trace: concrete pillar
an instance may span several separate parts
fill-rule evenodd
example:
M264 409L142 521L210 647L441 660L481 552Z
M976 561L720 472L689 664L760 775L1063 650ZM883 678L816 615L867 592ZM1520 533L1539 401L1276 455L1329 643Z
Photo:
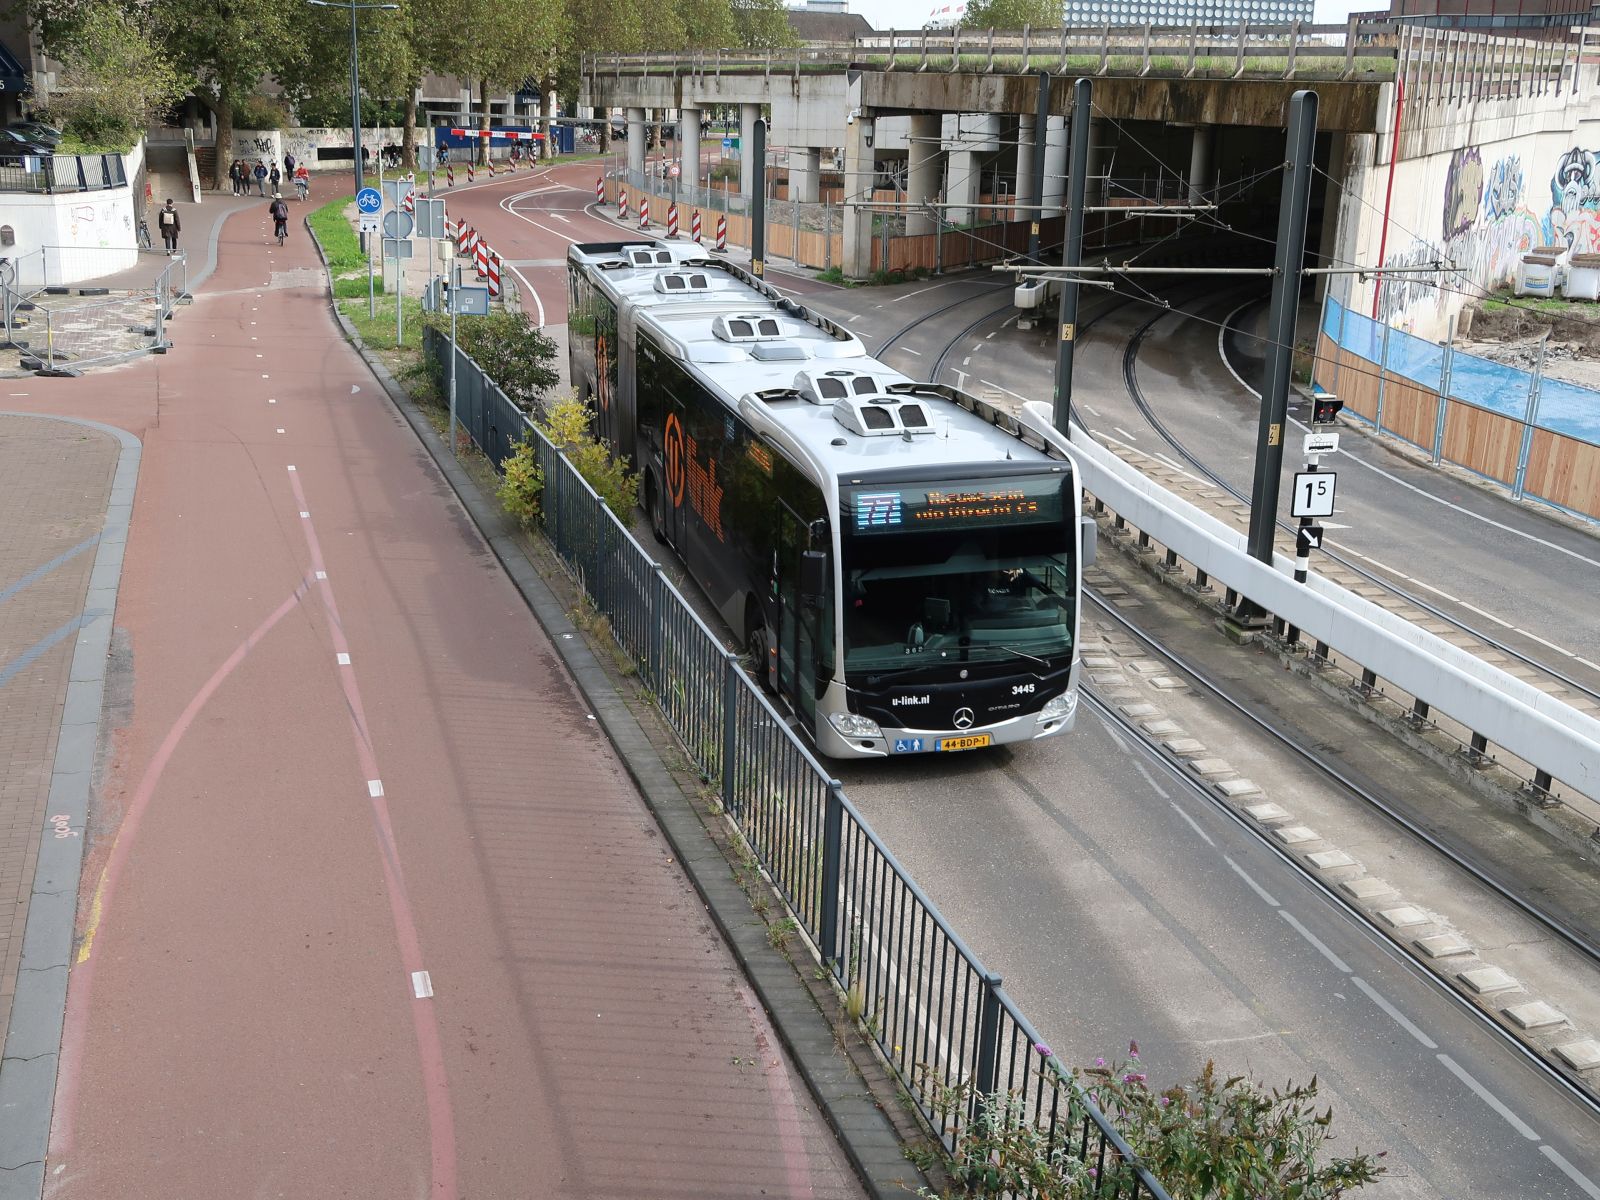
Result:
M747 200L751 197L757 166L750 154L754 136L753 131L754 124L760 115L760 105L751 103L740 104L740 192Z
M942 171L941 118L939 114L918 114L910 117L908 146L907 202L913 207L907 216L907 234L933 234L935 227L935 217L927 211L916 208L925 202L939 200Z
M1192 129L1191 154L1188 175L1188 203L1193 204L1204 204L1212 166L1212 152L1214 136L1214 127L1202 125Z
M698 108L685 107L680 109L677 129L680 161L680 187L700 187L700 126L702 115Z
M876 175L872 143L875 111L863 108L854 121L846 126L844 154L843 261L839 264L845 277L863 279L870 275L873 225L872 196Z
M1322 213L1318 252L1324 263L1357 261L1342 254L1341 240L1352 232L1341 228L1348 219L1359 221L1359 214L1350 212L1347 203L1350 194L1349 181L1352 171L1352 152L1355 148L1353 136L1336 130L1330 134L1327 178L1313 181L1313 188L1322 186L1325 196ZM1329 291L1335 277L1321 275L1312 277L1312 298L1320 302ZM1345 282L1334 287L1335 298L1350 295L1348 277Z
M820 194L820 149L812 147L791 147L788 151L789 183L789 200L802 203L818 203Z
M952 225L964 225L974 222L978 215L976 205L981 194L982 168L982 157L978 152L969 150L951 150L947 157L945 197L947 205L956 206L944 209L944 219Z
M1069 145L1068 118L1051 116L1048 123L1046 135L1043 195L1040 202L1046 207L1042 217L1047 219L1058 214L1064 202L1066 191Z
M1033 192L1033 170L1034 166L1036 117L1032 115L1021 115L1018 121L1015 179L1013 190L1018 207L1015 214L1017 219L1030 220L1036 215L1026 207L1039 202Z
M627 133L627 169L642 174L645 169L645 113L642 107L630 107L625 110Z

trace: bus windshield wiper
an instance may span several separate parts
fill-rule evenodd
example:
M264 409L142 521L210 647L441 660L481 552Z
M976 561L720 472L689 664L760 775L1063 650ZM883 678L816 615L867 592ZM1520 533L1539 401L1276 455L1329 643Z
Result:
M1011 645L1000 645L995 647L1035 663L1047 671L1051 668L1051 663L1046 659L1036 656Z
M895 679L927 669L939 666L949 666L958 660L940 657L921 661L901 667L880 669L862 673L868 684L876 684L889 679Z

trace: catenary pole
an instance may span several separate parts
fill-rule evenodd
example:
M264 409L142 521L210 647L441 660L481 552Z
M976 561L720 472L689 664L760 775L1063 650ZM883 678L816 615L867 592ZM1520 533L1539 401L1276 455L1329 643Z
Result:
M1078 268L1082 260L1083 222L1089 152L1089 129L1092 103L1092 84L1088 78L1079 78L1074 85L1066 222L1063 251L1063 267ZM1059 334L1052 424L1063 434L1070 436L1073 361L1077 328L1080 285L1076 276L1069 274L1062 278L1059 317Z
M1308 217L1318 99L1316 92L1300 89L1290 98L1286 140L1287 158L1281 196L1275 271L1272 284L1266 344L1266 355L1252 492L1248 553L1261 562L1272 563L1285 430Z

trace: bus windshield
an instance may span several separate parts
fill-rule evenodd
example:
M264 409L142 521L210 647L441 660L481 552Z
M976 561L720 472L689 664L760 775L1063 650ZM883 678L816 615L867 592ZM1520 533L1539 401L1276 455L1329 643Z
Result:
M1074 515L1069 506L1070 472L1008 479L856 488L845 493L843 562L845 666L847 673L880 672L931 665L936 661L979 663L1022 659L1044 670L1071 653L1075 616Z

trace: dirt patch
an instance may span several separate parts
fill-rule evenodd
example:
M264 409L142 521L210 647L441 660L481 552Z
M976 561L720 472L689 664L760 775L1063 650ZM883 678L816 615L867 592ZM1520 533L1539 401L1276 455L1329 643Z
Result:
M1469 321L1463 322L1465 336L1455 344L1459 351L1531 372L1537 368L1540 360L1542 339L1549 337L1543 348L1544 372L1549 377L1600 389L1600 306L1574 305L1566 308L1545 310L1526 307L1471 308Z

